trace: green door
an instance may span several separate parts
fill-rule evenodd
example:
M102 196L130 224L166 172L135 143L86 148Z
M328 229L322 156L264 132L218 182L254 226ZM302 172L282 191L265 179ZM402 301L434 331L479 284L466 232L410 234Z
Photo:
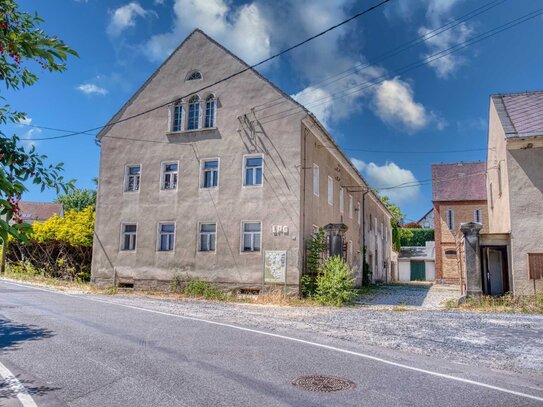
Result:
M426 279L425 276L425 262L423 261L411 261L410 264L410 280L413 281L423 281Z

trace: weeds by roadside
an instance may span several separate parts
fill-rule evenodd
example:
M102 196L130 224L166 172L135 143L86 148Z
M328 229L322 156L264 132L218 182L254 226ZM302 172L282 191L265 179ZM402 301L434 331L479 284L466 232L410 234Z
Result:
M450 310L455 309L486 312L523 313L543 314L543 292L536 295L515 296L511 294L507 294L502 296L483 296L479 299L471 297L468 297L464 302L459 304L456 300L449 300L444 303L445 308Z

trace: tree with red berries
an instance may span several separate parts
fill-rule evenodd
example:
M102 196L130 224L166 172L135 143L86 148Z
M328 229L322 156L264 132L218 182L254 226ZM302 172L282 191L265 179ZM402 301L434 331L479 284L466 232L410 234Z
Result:
M20 11L14 0L0 0L0 79L7 89L16 89L33 85L39 78L32 70L36 68L52 72L61 72L65 70L65 62L70 54L77 57L77 53L56 37L47 34L39 27L43 21L38 15ZM22 194L26 191L25 182L41 185L42 191L46 188L67 191L73 187L73 181L65 181L61 174L63 170L63 164L50 165L45 163L47 157L36 152L35 147L25 148L16 135L8 136L0 129L0 242L5 243L10 235L20 241L27 241L31 230L30 226L22 222L18 204ZM19 122L26 117L25 113L13 110L0 93L0 126Z

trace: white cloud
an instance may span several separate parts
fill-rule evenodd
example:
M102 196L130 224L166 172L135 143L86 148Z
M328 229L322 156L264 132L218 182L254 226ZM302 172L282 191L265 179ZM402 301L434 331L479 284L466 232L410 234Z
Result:
M151 37L144 47L148 58L153 61L161 61L165 59L193 29L200 28L212 37L218 40L229 49L249 63L254 63L271 55L270 38L266 21L263 17L259 5L255 3L235 6L224 0L208 0L204 1L192 0L174 0L174 23L171 31Z
M147 16L150 12L144 9L139 3L135 2L131 2L112 11L111 14L112 14L110 22L107 28L107 33L112 36L117 36L121 34L127 28L135 26L137 17L143 17Z
M473 28L465 23L464 23L428 39L426 43L429 52L423 56L426 58L434 54L448 49L454 46L464 42L473 34ZM441 57L438 59L430 59L429 65L435 70L438 77L443 78L448 78L462 65L466 62L465 58L455 53L446 55L446 51L441 58L442 53L437 55L433 58ZM419 35L425 35L432 29L422 26L419 30Z
M80 85L79 84L76 89L87 95L105 95L109 92L104 88L91 83L85 83Z
M31 139L36 136L38 136L42 133L42 129L38 128L31 128L23 134L20 138L23 139L22 141L21 139L22 144L28 147L34 146L37 145L38 141L31 140L23 140L25 139Z
M22 126L27 126L31 124L33 119L27 116L18 121L18 123Z
M428 114L425 108L422 104L415 102L413 91L410 85L397 77L391 80L387 80L378 85L374 97L374 112L385 122L394 126L404 128L409 132L418 130L426 126L429 120Z
M386 162L384 165L380 166L372 162L368 163L355 158L350 159L355 166L364 176L370 185L370 187L379 189L382 194L388 196L395 203L402 202L417 198L420 192L420 187L417 183L417 179L411 171L407 169L403 169L393 162ZM396 187L398 188L385 189L391 187Z

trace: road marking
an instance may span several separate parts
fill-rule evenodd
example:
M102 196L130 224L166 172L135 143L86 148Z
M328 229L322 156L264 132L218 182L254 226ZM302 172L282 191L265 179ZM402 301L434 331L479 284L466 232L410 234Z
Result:
M37 405L31 396L26 389L18 379L11 372L7 367L0 362L0 376L2 376L7 386L16 396L22 405L24 407L37 407Z
M318 343L284 335L272 333L255 329L194 317L185 316L166 312L149 309L96 298L82 297L84 296L70 294L63 292L24 284L20 284L0 279L5 283L12 284L18 286L67 296L86 300L108 304L141 311L209 324L243 331L286 340L350 355L413 371L441 378L472 385L509 394L525 398L543 402L543 397L541 397L488 384L456 376L441 373L411 366L381 358L367 354Z

